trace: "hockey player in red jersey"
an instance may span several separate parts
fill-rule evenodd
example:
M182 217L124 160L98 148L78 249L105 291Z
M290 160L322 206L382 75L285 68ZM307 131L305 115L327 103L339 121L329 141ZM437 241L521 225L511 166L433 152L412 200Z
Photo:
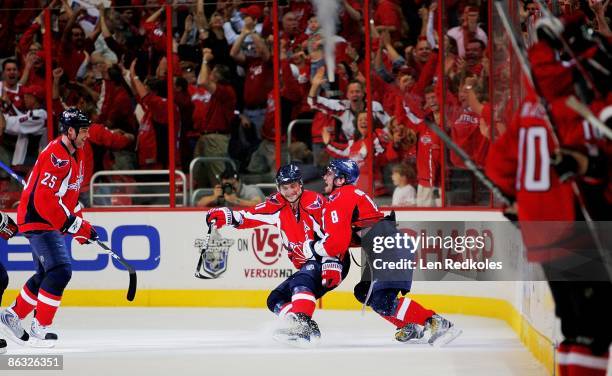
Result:
M0 212L0 238L4 239L4 241L8 240L16 234L18 230L16 223L4 212ZM8 286L9 278L6 270L0 261L0 304L1 306L3 294ZM2 338L0 338L0 354L6 353L7 342Z
M406 296L410 290L412 281L412 273L410 269L397 272L372 268L373 258L377 257L390 262L395 262L414 254L405 248L390 248L375 256L372 251L373 239L378 236L393 237L398 233L394 213L385 217L368 195L354 186L359 176L359 168L354 161L347 159L330 160L325 177L325 193L329 194L328 201L323 208L322 229L324 236L319 240L308 239L302 246L303 258L319 257L323 258L322 278L325 286L334 287L341 281L345 260L350 257L348 251L349 246L358 239L357 232L361 234L361 246L368 255L368 265L362 273L362 280L355 286L354 295L362 303L366 304L397 328L395 338L401 342L423 338L426 333L430 335L428 343L438 346L448 343L461 333L451 322Z
M351 259L345 258L341 266L342 270L334 284L325 284L325 270L330 265L320 258L306 259L302 257L301 246L306 239L323 236L320 230L323 204L327 201L323 196L315 192L303 189L302 175L298 165L290 164L280 168L276 176L278 192L268 197L266 201L246 210L234 211L228 208L213 208L207 213L206 220L209 225L214 221L217 227L229 225L239 229L251 228L266 225L275 225L279 230L283 248L298 271L274 289L267 299L267 307L280 317L287 319L288 327L275 331L274 338L285 343L301 346L316 342L320 337L318 326L312 318L316 305L316 300L335 288L348 273Z
M609 187L610 141L604 141L599 132L565 105L567 97L581 92L580 98L588 98L584 90L599 90L599 95L591 92L590 98L596 98L590 105L592 112L599 114L598 108L612 105L609 99L610 73L594 80L595 87L576 87L574 83L590 79L584 75L592 64L586 64L581 76L572 65L559 61L557 49L562 49L559 37L567 38L573 29L574 36L567 40L582 42L582 48L573 52L588 51L592 45L584 39L583 22L580 17L571 16L575 20L564 26L558 19L544 18L538 25L539 41L530 48L529 55L533 76L538 92L532 90L523 101L508 129L491 147L485 172L507 195L515 198L518 217L529 260L541 263L554 299L556 315L560 318L564 339L556 350L560 376L605 376L607 367L612 334L610 299L612 295L612 285L599 252L610 252L610 242L602 241L603 249L598 249L596 237L601 241L607 235L586 230L584 208L595 221L609 221L612 210L603 192ZM596 62L592 67L612 67L609 55L606 63ZM541 94L549 105L547 109L539 103ZM547 110L555 130L554 135L548 123ZM596 68L594 72L601 74L601 70ZM580 192L575 192L575 187L580 187ZM589 56L598 55L590 51Z
M61 114L59 122L61 135L50 143L40 154L22 194L18 208L17 222L20 230L29 241L31 246L36 272L25 284L13 304L8 308L0 313L1 325L15 342L36 347L53 347L58 339L57 334L51 332L50 327L61 301L62 295L71 277L71 257L66 248L63 234L70 234L82 244L99 239L98 235L90 223L83 219L78 199L80 188L83 178L82 148L88 136L89 120L86 115L76 109L68 109ZM36 308L29 334L22 328L21 321Z

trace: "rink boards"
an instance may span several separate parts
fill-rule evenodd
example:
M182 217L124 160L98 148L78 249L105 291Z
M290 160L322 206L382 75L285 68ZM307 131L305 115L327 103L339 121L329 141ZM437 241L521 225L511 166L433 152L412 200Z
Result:
M117 263L95 245L81 246L75 241L67 242L73 261L73 276L62 302L63 306L115 306L264 307L268 292L293 272L293 267L280 248L280 236L274 227L243 230L224 228L213 243L220 256L207 264L211 279L200 279L193 277L200 250L195 245L204 236L205 230L202 211L158 211L154 212L86 212L86 218L96 225L101 238L136 268L138 275L138 291L134 302L128 302L125 298L129 275ZM553 362L551 338L554 337L554 314L552 300L545 282L502 281L498 282L454 281L418 281L413 284L414 299L439 311L499 318L507 322L539 360L551 371ZM28 243L24 237L18 235L7 243L0 238L0 259L9 271L10 283L4 302L10 302L21 286L33 272L33 265ZM506 221L497 211L401 211L397 213L398 221L482 221L494 226L496 221ZM362 309L352 295L352 289L359 277L359 269L353 265L349 276L338 289L320 301L322 308L343 309ZM495 244L521 249L519 233L501 232L496 235ZM359 260L359 252L352 252ZM514 263L507 263L507 269Z

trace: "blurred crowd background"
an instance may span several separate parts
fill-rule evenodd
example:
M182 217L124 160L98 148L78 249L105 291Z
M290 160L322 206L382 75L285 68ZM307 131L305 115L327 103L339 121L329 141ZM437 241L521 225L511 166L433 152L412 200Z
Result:
M450 152L427 124L436 123L481 166L494 139L504 132L523 94L518 65L490 0L402 0L340 1L280 0L276 11L272 1L200 0L165 2L161 0L0 0L0 51L1 73L0 161L25 178L32 168L39 151L57 134L56 119L63 109L74 106L86 112L92 120L83 174L82 202L87 206L202 206L255 204L276 189L273 180L277 166L291 161L302 165L306 187L321 190L321 170L330 158L347 157L356 160L361 168L360 188L373 194L380 205L403 207L497 206L492 195L454 153ZM558 15L582 9L596 30L609 34L608 1L556 0L547 3ZM504 5L528 46L534 41L533 27L541 12L534 1L505 0ZM20 184L0 169L0 208L13 208L20 196ZM280 135L274 121L278 111ZM330 21L336 33L327 31Z

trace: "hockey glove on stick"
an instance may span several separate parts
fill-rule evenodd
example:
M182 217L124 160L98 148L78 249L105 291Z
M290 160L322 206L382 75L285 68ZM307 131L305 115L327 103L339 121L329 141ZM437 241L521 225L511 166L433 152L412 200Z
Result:
M206 222L209 227L213 221L217 229L218 229L224 226L235 226L239 225L241 221L241 217L240 213L232 211L232 210L226 207L222 207L218 208L214 208L208 211L206 215Z
M342 279L342 265L337 258L324 258L322 266L322 272L321 276L322 280L322 285L328 288L333 288L339 285Z
M7 240L14 236L18 231L18 227L16 223L4 212L0 212L0 236L5 240Z
M88 221L84 220L80 216L71 215L66 222L61 232L67 232L73 235L74 238L81 244L89 244L98 240L99 238L98 234L92 226Z
M559 176L559 181L564 182L577 175L581 175L585 173L588 165L588 157L581 153L565 149L561 149L551 160L551 164Z

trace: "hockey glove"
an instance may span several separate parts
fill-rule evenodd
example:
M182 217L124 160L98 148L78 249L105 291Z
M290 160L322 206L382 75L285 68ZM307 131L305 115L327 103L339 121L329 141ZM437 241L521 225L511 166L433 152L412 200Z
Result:
M304 253L303 249L303 245L299 245L292 244L288 250L288 257L295 267L295 268L300 269L308 260L312 258L312 254L308 258Z
M0 236L5 240L7 240L14 236L18 231L18 227L14 221L4 212L0 212Z
M215 226L218 229L224 226L236 226L240 224L241 214L237 213L226 207L222 207L218 208L214 208L208 211L206 215L206 222L209 227L214 220Z
M80 216L71 215L66 222L61 232L67 232L73 235L74 238L81 244L88 244L95 241L99 239L99 237L96 231L88 221L84 220Z
M569 150L561 149L551 160L551 164L559 176L559 181L564 182L577 175L585 174L588 164L588 157L581 153Z
M321 276L322 280L322 285L330 289L335 287L339 285L342 279L342 265L337 258L329 258L324 258L322 266L322 272Z

